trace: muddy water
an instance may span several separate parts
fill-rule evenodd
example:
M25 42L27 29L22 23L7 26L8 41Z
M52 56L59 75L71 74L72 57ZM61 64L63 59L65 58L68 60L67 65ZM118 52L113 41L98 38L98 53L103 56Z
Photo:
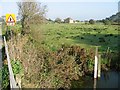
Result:
M107 72L103 72L101 73L101 77L96 80L96 84L95 81L93 78L93 77L88 76L84 77L81 77L80 80L76 81L73 81L72 84L72 88L95 88L93 87L100 88L118 88L119 87L120 89L120 72L113 71L109 71Z

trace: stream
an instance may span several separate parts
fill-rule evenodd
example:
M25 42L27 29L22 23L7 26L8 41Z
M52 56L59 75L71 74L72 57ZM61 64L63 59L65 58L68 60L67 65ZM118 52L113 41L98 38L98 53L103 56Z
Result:
M120 72L114 71L106 71L108 72L103 72L101 73L101 77L95 80L94 81L93 77L88 76L84 77L82 77L78 80L76 81L72 81L72 86L70 87L75 88L95 88L93 87L98 88L120 88L120 84L119 86L120 80Z

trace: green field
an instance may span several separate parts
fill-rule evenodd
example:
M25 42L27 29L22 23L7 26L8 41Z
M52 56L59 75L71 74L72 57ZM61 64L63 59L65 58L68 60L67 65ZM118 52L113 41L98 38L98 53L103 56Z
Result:
M86 49L88 49L96 46L100 46L99 49L100 53L101 51L103 52L105 51L106 53L107 48L110 47L110 50L113 51L117 51L118 49L118 26L116 25L103 25L97 24L93 25L79 24L59 24L53 23L55 24L47 24L39 26L39 29L38 28L38 26L36 26L36 29L34 25L34 30L38 30L37 32L39 32L40 29L40 33L41 32L43 36L42 37L42 44L51 50L53 50L53 51L59 48L62 44L69 45L78 45Z

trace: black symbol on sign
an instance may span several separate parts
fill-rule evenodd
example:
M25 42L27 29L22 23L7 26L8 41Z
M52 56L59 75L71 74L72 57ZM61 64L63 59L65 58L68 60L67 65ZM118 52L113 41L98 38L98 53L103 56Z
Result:
M10 22L12 20L10 17Z

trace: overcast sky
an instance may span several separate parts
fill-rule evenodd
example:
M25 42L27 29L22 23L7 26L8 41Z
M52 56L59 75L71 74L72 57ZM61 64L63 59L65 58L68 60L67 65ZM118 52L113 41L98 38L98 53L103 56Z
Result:
M54 19L58 17L62 19L69 17L73 18L74 19L82 20L97 19L102 19L110 16L118 12L118 1L120 0L95 0L97 1L93 0L55 0L57 1L53 0L41 0L39 1L44 1L43 4L43 5L47 5L48 11L46 14L46 17L49 18ZM3 0L1 1L0 2L0 16L3 15L5 15L7 13L15 13L17 16L18 12L17 6L15 1L19 1L17 0L10 0L12 2L6 2L9 0Z

